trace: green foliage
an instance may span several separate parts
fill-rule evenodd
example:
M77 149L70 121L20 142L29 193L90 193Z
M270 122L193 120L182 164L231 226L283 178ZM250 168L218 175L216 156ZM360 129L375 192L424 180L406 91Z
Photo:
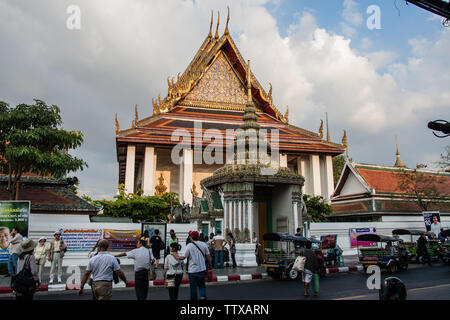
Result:
M323 200L325 199L321 196L312 197L308 195L304 195L304 199L307 209L307 213L309 217L311 222L327 222L329 221L327 217L332 213L332 207Z
M450 147L448 144L444 149L444 153L442 153L440 157L440 161L438 163L439 167L445 171L446 172L450 172Z
M49 175L56 178L64 177L68 172L81 170L88 165L83 160L70 155L68 151L80 147L83 142L83 134L79 131L65 130L61 128L62 120L59 107L55 105L48 105L40 100L36 100L34 105L20 104L11 109L8 104L0 101L0 157L1 161L0 165L3 172L9 175L8 189L12 198L18 199L19 183L23 174L29 172L37 173L44 176Z
M166 193L156 196L143 196L143 191L139 190L135 193L126 194L123 183L118 187L119 195L115 196L115 200L110 201L106 200L99 201L103 207L103 211L104 215L116 217L127 217L132 219L133 221L138 222L145 220L157 221L166 220L171 211L171 207L179 205L178 195L174 193Z
M333 161L333 171L334 185L336 186L339 180L341 174L343 170L346 163L346 156L342 155L340 155L335 157L334 157L332 163ZM352 162L352 160L350 157L349 161Z

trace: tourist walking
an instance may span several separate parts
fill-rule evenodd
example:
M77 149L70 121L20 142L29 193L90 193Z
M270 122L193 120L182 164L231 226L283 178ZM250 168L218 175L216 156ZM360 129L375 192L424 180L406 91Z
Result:
M236 246L234 237L232 233L231 232L227 234L227 239L230 250L231 260L232 258L232 264L233 268L235 268L237 267L235 255L236 253Z
M36 290L40 285L39 277L37 272L35 256L33 254L34 249L36 245L34 241L30 239L25 239L21 244L21 252L18 259L17 270L16 276L13 279L13 283L12 285L16 296L16 300L33 300L34 294ZM21 292L18 292L19 288Z
M165 280L165 285L168 290L170 300L178 300L179 287L180 287L183 278L184 268L184 263L178 254L179 250L181 249L181 245L175 242L170 245L171 254L167 255L165 259L163 277Z
M259 266L260 263L260 258L259 251L261 244L260 246L259 240L256 234L256 232L253 232L252 243L256 244L255 245L255 253L256 261Z
M155 261L155 268L158 269L160 257L160 253L162 249L163 251L165 246L163 240L161 239L160 232L157 228L154 232L154 235L150 238L150 242L151 248Z
M178 238L177 238L176 234L172 228L169 233L169 238L170 236L168 243L169 241L167 249L167 254L171 254L172 252L170 248L170 247L172 244L173 243L178 243Z
M128 252L115 255L115 257L120 257L125 256L130 259L134 259L135 285L135 291L137 300L146 300L148 295L149 281L149 275L150 265L152 258L151 251L146 248L146 240L140 240L137 244L137 248Z
M145 230L142 235L141 240L145 240L146 242L146 247L149 248L150 248L150 238L149 231L147 230Z
M199 294L201 300L207 299L206 292L205 278L207 269L205 261L207 259L210 265L212 265L212 260L207 247L206 243L198 241L199 239L199 233L196 231L191 231L189 234L192 241L187 245L186 249L185 256L179 258L184 260L186 257L188 260L187 271L189 279L190 287L190 296L191 300L198 300L198 296ZM197 288L199 290L197 295Z
M85 273L82 279L78 295L83 294L84 287L90 276L92 273L92 287L97 300L109 300L112 296L113 273L116 273L119 278L123 280L127 287L127 280L124 273L121 270L117 258L108 253L109 244L108 240L103 239L98 244L98 253L89 260Z
M219 268L222 269L224 268L223 257L223 253L224 247L226 243L221 231L219 229L211 242L214 249L214 268L217 269L218 267L218 259L219 261Z
M58 283L62 283L62 270L63 258L67 248L65 241L61 239L61 232L57 230L54 234L54 239L50 243L50 247L48 251L48 261L51 261L50 278L49 283L52 284L54 280L56 270L57 268L57 275Z
M302 248L299 253L301 257L302 256L306 258L303 272L302 273L302 280L304 284L305 291L304 292L304 296L307 297L309 296L309 286L313 279L315 273L317 273L318 261L316 256L313 250L311 250L311 242L308 241L305 246L305 248ZM317 295L317 292L314 292L314 295Z
M418 258L419 258L422 260L422 264L425 264L426 261L430 267L431 265L431 259L428 250L427 245L427 241L426 237L424 233L421 233L421 234L418 240L417 241L417 250L416 250Z
M17 267L19 256L22 253L21 244L23 240L23 236L20 233L17 227L13 227L11 231L10 236L9 254L8 267L9 275L12 276L16 274L17 272Z
M44 269L48 254L48 250L49 250L48 246L46 244L47 239L45 237L41 237L38 242L38 244L34 249L34 254L38 271L38 275L40 283L42 280L42 273Z

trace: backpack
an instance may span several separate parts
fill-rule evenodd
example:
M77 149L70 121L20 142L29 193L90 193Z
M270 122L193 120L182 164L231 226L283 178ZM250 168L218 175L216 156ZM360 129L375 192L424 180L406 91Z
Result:
M10 284L11 289L18 293L26 295L33 294L36 289L36 281L31 273L30 262L31 255L27 255L24 265L21 271L15 275L12 276L11 281L11 286Z

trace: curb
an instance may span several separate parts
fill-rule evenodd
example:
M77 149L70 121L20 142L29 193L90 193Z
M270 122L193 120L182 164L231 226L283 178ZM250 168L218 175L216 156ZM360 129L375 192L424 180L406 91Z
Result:
M211 278L206 280L207 283L214 282L222 282L243 281L263 279L269 278L268 273L258 273L256 274L230 275L226 276L214 276ZM80 285L78 284L57 284L53 285L41 285L38 292L47 292L63 291L78 290ZM334 273L357 271L363 270L363 266L350 266L346 267L327 268L326 271L327 274ZM135 281L129 281L127 287L122 281L117 284L113 284L113 288L135 287ZM149 282L149 287L157 287L164 286L164 280L154 280ZM7 294L13 292L10 287L0 287L0 294ZM189 279L184 277L182 280L182 284L189 284ZM84 289L90 289L90 286L86 284Z

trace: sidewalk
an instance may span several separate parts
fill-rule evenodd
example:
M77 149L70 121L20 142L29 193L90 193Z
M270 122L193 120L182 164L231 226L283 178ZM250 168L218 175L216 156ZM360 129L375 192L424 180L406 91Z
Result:
M230 281L249 280L262 279L267 277L266 269L262 266L258 266L256 267L236 267L238 268L226 267L223 269L213 269L213 278L210 282L221 282ZM66 290L66 284L69 277L74 275L79 269L80 275L79 273L80 280L84 273L86 267L63 267L63 272L62 281L59 285L56 281L52 285L48 286L50 267L46 267L43 273L42 286L41 290L47 291L58 290ZM362 269L359 265L357 256L348 256L344 258L345 266L337 268L331 268L327 269L327 273L331 273L355 271ZM134 286L134 269L132 265L122 265L121 268L130 283L129 286ZM9 292L10 280L12 278L0 275L0 293L5 293ZM162 266L161 264L157 270L156 269L157 276L155 281L151 281L150 286L156 286L163 285L163 273ZM121 282L114 287L125 287L124 283ZM188 283L187 277L182 283Z

